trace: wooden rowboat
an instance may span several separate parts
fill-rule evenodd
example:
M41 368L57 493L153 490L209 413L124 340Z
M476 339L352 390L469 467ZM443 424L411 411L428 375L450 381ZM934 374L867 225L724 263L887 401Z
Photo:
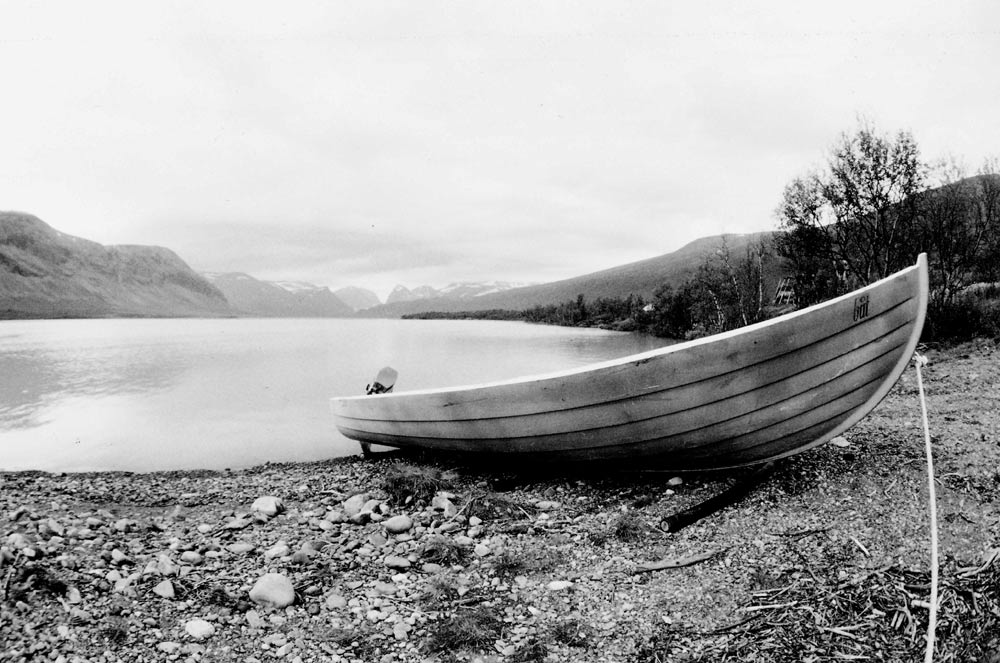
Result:
M337 429L350 439L394 447L471 452L545 461L635 460L655 457L659 466L680 470L713 469L752 465L798 453L829 440L865 417L884 397L905 369L920 338L928 299L927 260L922 253L916 265L839 298L737 330L563 372L466 387L426 390L332 399Z

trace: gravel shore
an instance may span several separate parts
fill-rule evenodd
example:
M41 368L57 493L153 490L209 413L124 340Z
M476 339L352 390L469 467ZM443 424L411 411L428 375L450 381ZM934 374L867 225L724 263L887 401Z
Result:
M718 493L743 475L738 472L681 475L642 468L524 472L464 465L450 458L387 457L371 460L356 457L310 464L270 464L245 470L148 473L0 473L0 661L553 661L815 661L840 659L902 661L921 660L930 598L927 488L915 374L912 367L873 414L833 443L783 462L749 497L677 533L663 531L665 517ZM929 352L924 374L935 448L941 557L941 589L936 660L998 661L1000 653L1000 348L990 340ZM645 572L643 565L657 562L665 568Z

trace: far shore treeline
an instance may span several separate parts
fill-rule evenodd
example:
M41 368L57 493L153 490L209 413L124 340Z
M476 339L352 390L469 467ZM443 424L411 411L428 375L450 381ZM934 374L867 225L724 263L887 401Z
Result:
M822 167L794 179L785 187L776 211L777 233L735 255L723 241L683 283L664 283L648 301L638 295L588 300L585 293L563 303L523 309L417 313L402 317L413 319L469 319L512 320L641 332L678 339L689 339L734 329L831 298L880 279L914 263L921 252L928 254L931 297L923 341L956 341L979 336L1000 338L1000 161L991 158L971 174L956 157L925 162L914 138L907 130L887 135L863 119L853 132L840 135Z

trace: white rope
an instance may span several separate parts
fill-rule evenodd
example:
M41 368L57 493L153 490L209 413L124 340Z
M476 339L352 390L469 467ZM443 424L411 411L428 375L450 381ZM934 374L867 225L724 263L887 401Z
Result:
M931 545L931 590L929 616L927 631L927 646L925 656L925 663L929 663L933 661L938 602L938 536L936 510L936 495L931 442L921 370L922 366L928 363L927 357L915 352L914 357L916 370L919 396L921 406L927 464L929 495L930 527Z

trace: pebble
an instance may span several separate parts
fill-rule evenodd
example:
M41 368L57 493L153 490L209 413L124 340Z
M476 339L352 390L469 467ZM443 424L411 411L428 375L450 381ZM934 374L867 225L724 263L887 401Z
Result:
M173 599L175 596L174 586L170 580L164 580L155 586L152 591L159 596L168 599Z
M325 515L323 519L333 524L347 522L348 517L341 509L330 509Z
M236 518L227 522L223 525L223 529L230 530L237 530L244 529L250 526L253 522L252 520L245 518Z
M845 437L841 436L836 436L829 441L830 444L837 447L847 447L851 444Z
M326 598L326 607L332 610L340 609L346 607L348 603L345 597L338 594L332 594Z
M181 562L186 564L193 565L197 565L201 564L203 560L202 555L195 551L184 551L180 557Z
M283 608L295 602L295 591L291 580L282 574L276 573L268 573L258 579L249 593L250 600L261 606L277 608Z
M156 570L160 575L169 576L177 575L179 568L177 564L166 554L160 554L157 559L156 566Z
M386 531L391 534L400 534L406 532L412 528L413 522L409 516L405 515L397 515L385 520L382 524Z
M558 580L549 582L546 586L548 590L553 591L562 591L568 589L572 587L574 583L570 581L564 580Z
M559 509L561 505L558 501L542 500L535 503L535 508L541 511L547 511Z
M377 581L374 586L375 591L380 594L391 595L395 594L398 588L395 584Z
M280 541L264 552L264 557L268 559L272 559L289 555L290 549L288 545L284 541Z
M682 485L684 481L682 477L677 476L673 477L666 482L668 486L674 487Z
M391 555L385 558L384 563L385 566L392 569L406 569L411 566L411 562L407 558L396 555Z
M185 625L185 630L194 640L203 640L212 636L215 632L215 627L209 622L203 619L196 619L188 621Z
M244 554L249 552L255 549L255 548L252 544L244 542L238 542L226 546L227 550L235 554Z

